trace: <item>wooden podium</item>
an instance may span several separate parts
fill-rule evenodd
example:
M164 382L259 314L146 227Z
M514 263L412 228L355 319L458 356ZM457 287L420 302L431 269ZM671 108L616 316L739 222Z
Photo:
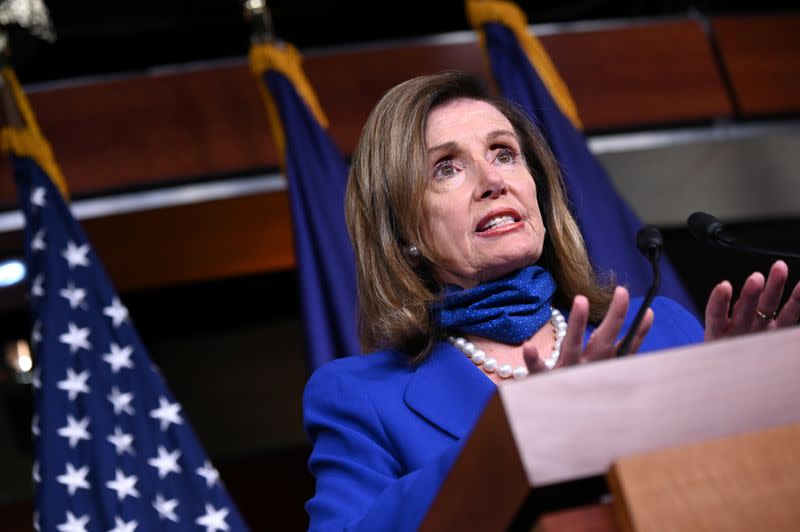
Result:
M731 530L800 530L800 326L709 343L572 367L501 386L486 407L421 526L421 530L541 530L708 531Z

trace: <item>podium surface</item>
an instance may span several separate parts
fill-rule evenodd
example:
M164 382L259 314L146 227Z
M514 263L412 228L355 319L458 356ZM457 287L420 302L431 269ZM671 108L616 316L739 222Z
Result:
M526 499L547 488L594 477L604 478L616 463L626 458L800 423L800 327L795 327L567 368L500 386L481 416L424 521L422 529L456 526L485 530L506 530L516 517ZM502 503L488 511L472 504L470 494L476 489ZM797 455L800 449L786 449Z

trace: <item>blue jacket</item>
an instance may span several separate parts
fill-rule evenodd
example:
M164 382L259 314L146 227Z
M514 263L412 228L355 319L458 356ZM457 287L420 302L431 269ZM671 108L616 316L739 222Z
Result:
M416 530L466 439L496 387L463 353L446 342L438 342L429 357L417 366L411 366L403 354L392 350L338 359L317 369L307 383L304 394L304 425L313 447L308 466L316 479L316 493L306 504L311 530ZM702 341L703 329L694 316L670 299L659 297L652 302L656 320L638 352L658 350ZM633 297L622 335L633 319L641 299Z

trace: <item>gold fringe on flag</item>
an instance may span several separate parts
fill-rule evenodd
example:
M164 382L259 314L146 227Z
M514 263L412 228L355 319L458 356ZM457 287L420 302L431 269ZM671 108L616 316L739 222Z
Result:
M26 96L12 68L6 66L0 69L0 73L6 85L10 88L14 101L25 124L23 127L4 126L0 132L0 149L4 153L33 159L50 178L58 188L65 200L69 200L69 192L63 175L56 161L51 147L39 128L37 121Z
M266 88L263 76L266 71L273 70L280 72L292 83L299 95L322 127L327 128L328 122L326 117L311 85L301 67L302 57L298 50L291 44L262 43L250 45L249 60L251 71L258 81L259 91L266 107L271 129L275 139L282 168L285 163L285 136L277 107L270 93Z
M478 31L480 44L485 49L486 41L483 29L484 24L493 22L502 24L511 29L548 90L561 110L570 120L577 129L582 129L582 124L578 115L577 108L567 87L545 49L538 38L529 31L526 15L517 5L512 2L500 0L466 0L466 9L468 18L474 29Z

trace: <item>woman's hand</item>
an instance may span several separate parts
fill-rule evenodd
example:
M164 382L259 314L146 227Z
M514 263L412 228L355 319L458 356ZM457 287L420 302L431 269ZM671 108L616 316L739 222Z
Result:
M724 281L718 284L710 293L705 312L705 342L737 335L795 325L800 317L800 281L795 287L783 308L779 309L780 303L788 276L788 267L785 262L779 260L772 265L766 279L760 272L755 272L746 279L738 299L729 313L733 292L733 288L730 282Z
M607 313L601 323L593 332L584 348L583 343L589 316L589 303L586 297L579 295L574 298L568 321L567 331L562 343L558 362L554 369L597 360L614 357L620 343L616 340L622 328L628 309L630 298L628 290L618 285L615 290ZM654 315L652 310L648 309L631 343L630 353L636 352L652 326ZM532 346L527 348L522 352L530 373L536 373L547 369L540 357L536 348Z

